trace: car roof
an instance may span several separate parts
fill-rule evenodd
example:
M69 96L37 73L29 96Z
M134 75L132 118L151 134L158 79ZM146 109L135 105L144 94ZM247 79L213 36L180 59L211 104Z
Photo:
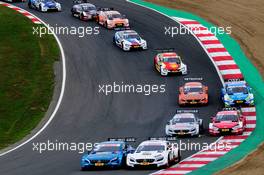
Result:
M124 141L104 141L106 142L97 143L100 144L120 144L121 145L125 143Z
M195 115L192 113L179 113L175 114L173 118L195 118Z
M202 87L202 83L200 82L188 82L187 84L186 82L184 86L196 87L200 86L198 87Z

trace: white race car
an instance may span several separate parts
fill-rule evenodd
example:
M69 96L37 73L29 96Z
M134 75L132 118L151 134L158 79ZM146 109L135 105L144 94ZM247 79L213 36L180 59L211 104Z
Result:
M179 162L181 158L180 151L176 146L176 145L168 141L158 140L149 140L141 143L133 154L128 154L127 156L127 160L126 162L128 167L132 168L137 167L147 166L164 167L169 167L171 164Z
M196 116L196 114L192 113L178 113L180 114L176 114L167 124L165 130L167 136L183 136L187 135L192 136L199 136L200 132L204 131L203 130L203 121Z
M129 51L133 49L141 49L146 50L147 48L147 44L146 40L142 39L139 35L138 33L133 30L122 30L124 31L120 31L116 32L113 38L113 40L114 44L115 44L121 48L125 51Z
M42 12L53 11L59 11L63 10L61 8L61 4L57 2L54 0L29 0L28 3L29 8L34 8Z

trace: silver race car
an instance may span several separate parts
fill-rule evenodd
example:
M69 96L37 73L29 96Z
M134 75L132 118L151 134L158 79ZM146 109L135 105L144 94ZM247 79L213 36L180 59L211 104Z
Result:
M168 141L162 140L149 140L143 142L139 145L134 153L130 154L127 155L127 166L131 168L138 167L146 167L150 166L159 167L167 167L172 164L175 163L179 162L181 158L180 151L176 145Z
M187 135L192 136L199 136L199 135L203 130L203 121L196 116L196 114L192 113L178 113L180 114L176 114L166 125L165 130L167 136L183 136Z

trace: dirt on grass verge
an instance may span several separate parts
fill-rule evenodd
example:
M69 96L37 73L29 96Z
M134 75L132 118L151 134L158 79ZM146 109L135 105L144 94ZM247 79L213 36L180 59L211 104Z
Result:
M240 45L247 56L259 71L264 78L264 12L264 0L250 0L252 1L244 0L146 0L144 1L155 3L164 6L193 13L220 27L232 27L232 37L236 39ZM249 155L243 160L232 166L222 171L217 173L217 175L247 175L249 174L260 175L264 174L264 168L263 164L264 158L264 145L262 145L254 152Z

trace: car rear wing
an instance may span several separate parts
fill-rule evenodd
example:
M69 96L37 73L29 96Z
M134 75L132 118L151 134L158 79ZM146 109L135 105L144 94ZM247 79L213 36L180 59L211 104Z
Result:
M132 137L125 137L123 138L109 138L106 140L111 141L117 141L130 142L136 142L136 138Z
M197 109L176 109L176 113L178 114L187 113L199 113L199 110Z
M157 52L163 52L161 53L166 52L175 52L175 48L155 48L157 49L153 49Z
M87 0L73 0L74 5L75 4L88 3L90 2Z
M117 31L121 31L130 30L132 28L128 27L115 27L114 30Z
M167 141L177 141L178 140L177 137L149 137L148 140L154 140Z
M96 11L113 11L115 9L113 8L104 8L100 7L96 9L98 10Z
M223 108L222 111L236 111L240 108L236 107L231 107L227 108Z

